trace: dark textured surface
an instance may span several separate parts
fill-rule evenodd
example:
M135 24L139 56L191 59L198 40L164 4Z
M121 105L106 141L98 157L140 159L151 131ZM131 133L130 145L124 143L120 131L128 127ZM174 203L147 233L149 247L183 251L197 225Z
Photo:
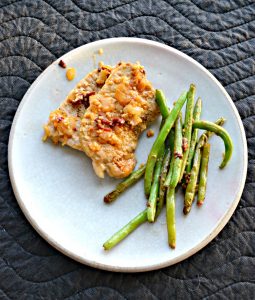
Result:
M255 203L255 86L254 82L255 18L255 0L154 0L112 0L108 1L78 0L32 0L22 1L0 0L0 172L0 299L171 299L255 299ZM15 112L23 96L36 77L55 59L73 48L95 40L118 36L142 37L155 40L172 46L188 54L201 63L213 73L227 89L239 111L245 127L249 150L249 166L245 189L237 209L230 221L217 238L201 251L189 259L174 266L157 271L138 274L116 274L90 268L75 262L56 251L40 238L23 216L17 204L9 181L7 163L7 147L10 129Z

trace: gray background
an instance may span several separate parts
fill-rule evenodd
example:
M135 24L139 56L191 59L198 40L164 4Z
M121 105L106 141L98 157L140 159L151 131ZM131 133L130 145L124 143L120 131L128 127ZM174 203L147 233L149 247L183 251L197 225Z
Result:
M109 1L75 0L56 1L46 0L9 1L0 0L0 299L186 299L255 299L255 293L255 203L255 128L255 97L254 70L255 30L255 1L241 0L223 0L219 1L199 0L113 0ZM230 221L217 238L201 251L185 261L174 266L151 272L136 274L121 274L102 271L84 266L60 254L39 237L24 217L15 200L8 175L7 156L7 148L10 129L15 112L24 94L35 79L50 63L69 50L92 41L117 36L141 37L158 41L174 47L193 57L211 71L225 87L232 98L242 118L246 132L249 151L249 163L248 174L244 191L238 207Z

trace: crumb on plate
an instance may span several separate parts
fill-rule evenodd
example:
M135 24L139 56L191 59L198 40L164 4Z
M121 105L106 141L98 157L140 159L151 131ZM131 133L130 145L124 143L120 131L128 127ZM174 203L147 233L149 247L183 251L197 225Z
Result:
M147 132L147 137L149 138L154 136L154 131L151 129L150 128Z
M66 63L62 60L60 60L58 64L61 68L66 68Z
M74 79L76 75L76 71L75 68L68 68L66 72L66 78L70 81Z

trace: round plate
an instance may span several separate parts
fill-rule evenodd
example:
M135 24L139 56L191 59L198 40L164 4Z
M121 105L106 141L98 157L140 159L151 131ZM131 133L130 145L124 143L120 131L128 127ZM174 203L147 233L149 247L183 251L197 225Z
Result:
M48 67L32 85L24 97L17 111L11 130L9 146L9 168L12 185L19 204L26 217L39 234L58 250L80 262L98 268L114 271L136 272L157 269L174 264L192 255L209 243L220 231L231 217L239 201L245 182L247 167L247 149L244 129L237 111L225 89L205 68L188 56L172 48L159 43L141 39L129 38L115 38L94 42L78 48L61 57L68 65L76 68L77 74L75 80L68 82L65 77L65 70L59 67L57 61ZM103 180L96 177L92 169L91 160L82 153L66 147L54 146L50 141L43 143L41 139L43 134L43 126L47 121L50 112L58 107L68 93L83 76L95 67L95 59L113 65L120 61L141 62L145 67L148 78L156 88L162 89L169 100L169 107L177 99L181 92L188 89L191 82L197 85L197 94L203 99L203 108L202 119L213 121L222 116L228 120L224 126L232 137L234 146L233 158L224 170L219 169L224 146L221 140L215 136L211 138L211 152L207 193L204 205L200 209L194 204L190 214L185 217L182 212L183 202L183 195L180 190L176 197L176 212L177 246L175 250L168 248L165 215L164 210L155 224L144 224L116 247L107 253L101 246L110 236L145 208L146 200L144 196L142 180L123 194L116 202L109 205L103 204L103 196L113 188L118 181L108 177ZM141 136L136 153L138 164L146 162L147 156L155 138L147 139L145 132ZM151 126L157 133L160 119ZM104 51L103 55L96 54L101 47Z

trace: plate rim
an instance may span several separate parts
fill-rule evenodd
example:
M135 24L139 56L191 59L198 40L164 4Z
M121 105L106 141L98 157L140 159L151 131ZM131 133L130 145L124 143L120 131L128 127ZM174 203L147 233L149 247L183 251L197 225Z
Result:
M10 132L8 146L8 163L9 175L14 194L20 208L28 221L41 237L52 246L63 254L85 265L107 271L133 273L138 272L142 272L155 270L170 266L180 262L190 257L202 249L213 240L226 225L233 214L240 200L245 184L247 174L248 158L247 142L244 127L237 109L230 96L222 85L204 66L188 55L170 46L154 41L141 38L127 37L118 37L116 38L107 38L88 43L71 50L55 60L39 75L31 85L23 97L14 116ZM227 99L232 109L240 130L244 148L242 178L240 183L240 187L231 206L228 210L217 223L214 230L207 235L202 241L188 251L183 254L160 263L144 266L146 267L127 267L107 265L81 256L70 251L48 235L37 223L25 205L19 192L19 189L15 181L14 169L12 161L13 143L18 118L23 107L30 95L32 91L40 81L43 76L45 76L46 72L56 64L58 60L63 59L71 53L79 52L81 48L98 47L105 43L109 44L110 43L114 44L115 42L136 43L158 47L171 52L189 61L207 74L210 78L220 89Z

